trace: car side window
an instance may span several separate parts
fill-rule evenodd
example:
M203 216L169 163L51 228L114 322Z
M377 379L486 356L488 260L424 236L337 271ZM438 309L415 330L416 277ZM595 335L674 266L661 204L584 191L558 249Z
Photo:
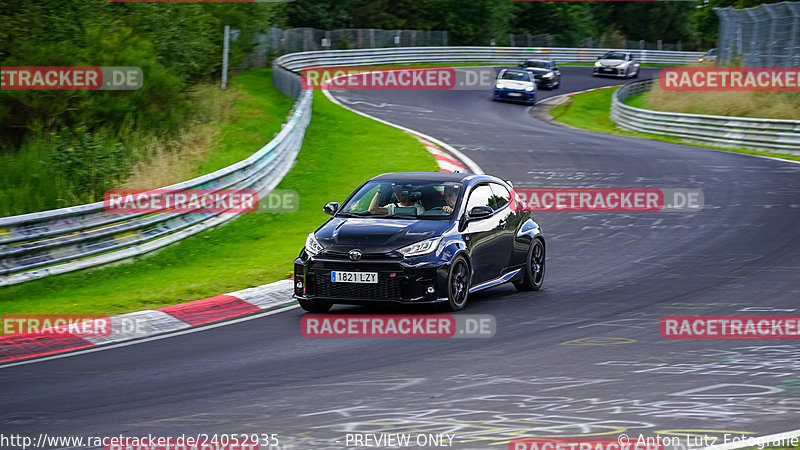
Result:
M491 200L493 196L493 191L489 185L481 185L472 190L467 205L467 211L469 211L476 206L491 206Z
M493 193L489 205L495 210L501 209L509 203L510 195L509 191L503 186L495 183L491 183L490 185Z

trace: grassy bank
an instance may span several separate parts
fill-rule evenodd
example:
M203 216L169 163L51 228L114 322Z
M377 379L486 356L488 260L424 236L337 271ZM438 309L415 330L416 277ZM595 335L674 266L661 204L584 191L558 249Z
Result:
M648 92L636 97L633 104L643 108L661 111L684 113L757 118L782 119L796 120L800 115L800 92L783 91L664 91L658 84L654 84L653 88Z
M321 210L326 201L342 201L352 190L369 177L388 171L436 171L436 162L415 139L398 130L347 111L328 101L320 92L315 92L312 120L295 165L277 189L293 189L299 193L300 205L298 212L286 214L246 214L226 225L199 234L136 262L100 269L89 270L47 278L0 289L0 314L21 313L90 313L113 314L163 306L198 299L286 278L290 274L291 263L303 245L307 234L319 226L328 217ZM241 117L232 123L220 124L219 146L234 149L243 148L250 152L266 142L255 117ZM272 89L271 85L253 83L240 86L244 96L251 98L264 89Z
M683 139L645 133L632 132L619 129L609 117L610 106L613 93L618 87L602 89L571 95L571 100L551 109L550 113L553 118L566 124L579 128L595 131L662 141L748 154L767 156L785 159L800 161L800 155L795 155L758 151L747 149L721 147L695 143L684 141ZM632 106L643 107L643 98L633 99Z

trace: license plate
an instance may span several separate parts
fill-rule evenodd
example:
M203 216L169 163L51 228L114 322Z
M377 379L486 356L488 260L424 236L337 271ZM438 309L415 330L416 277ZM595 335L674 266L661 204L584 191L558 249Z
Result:
M516 92L510 92L509 91L508 96L515 97L519 97L523 94Z
M331 282L354 283L369 283L373 284L377 283L377 272L355 272L335 271L331 271Z

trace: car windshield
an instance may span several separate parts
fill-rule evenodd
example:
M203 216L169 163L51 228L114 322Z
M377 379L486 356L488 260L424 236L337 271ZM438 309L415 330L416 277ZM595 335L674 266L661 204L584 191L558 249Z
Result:
M507 71L501 75L500 79L506 80L525 81L530 81L529 75L524 72L515 71L515 72Z
M546 61L528 61L525 63L525 67L548 69L550 64Z
M623 60L627 59L626 58L626 54L625 53L613 52L608 52L602 56L602 59Z
M464 185L458 182L441 182L397 180L383 180L381 181L370 181L360 188L340 209L339 216L350 217L358 217L416 219L451 219Z

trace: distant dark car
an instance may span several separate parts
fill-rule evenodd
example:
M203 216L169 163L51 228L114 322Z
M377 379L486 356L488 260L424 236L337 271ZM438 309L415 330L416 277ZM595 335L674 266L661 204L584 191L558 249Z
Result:
M554 89L560 87L561 81L561 72L554 61L546 60L531 59L519 64L522 69L529 71L533 74L539 87L550 89Z
M593 76L603 75L627 78L629 77L638 78L640 66L630 52L609 51L602 56L595 62L593 70Z
M347 198L343 205L328 203L323 209L333 217L307 237L305 248L294 262L294 297L307 312L327 312L333 304L371 304L385 302L408 304L440 304L450 310L459 310L465 307L469 293L510 282L520 291L538 290L542 286L545 269L545 241L540 227L531 218L529 212L511 211L511 186L496 177L463 173L390 173L378 176L364 183Z
M717 48L713 48L709 50L697 60L700 63L716 63L717 59Z
M533 74L527 70L507 69L502 69L499 74L495 82L493 100L504 100L528 103L532 105L535 103L537 88L536 80Z

